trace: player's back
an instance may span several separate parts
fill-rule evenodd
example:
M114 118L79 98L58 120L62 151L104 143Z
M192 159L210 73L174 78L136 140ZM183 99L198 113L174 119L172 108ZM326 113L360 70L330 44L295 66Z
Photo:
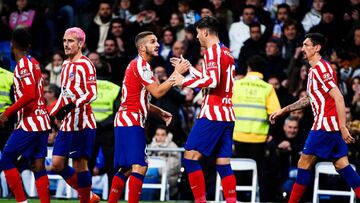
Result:
M15 100L18 101L26 93L35 95L35 97L32 101L17 112L18 114L19 122L17 127L21 127L26 130L33 131L46 130L50 129L49 123L49 119L48 114L46 110L46 105L44 99L43 82L41 70L40 66L36 59L28 55L26 55L19 60L15 68L14 73L14 84ZM28 92L29 86L34 89L34 92Z
M115 121L116 126L122 126L141 125L147 115L150 103L149 103L151 96L145 87L155 81L150 65L141 57L139 56L132 60L129 64L126 70L125 75L123 82L122 89L121 105L119 109L118 115L123 118L116 118L117 122ZM129 117L129 122L120 121L125 117Z
M230 53L230 50L222 44L220 42L219 44L215 44L206 51L204 64L206 75L216 79L217 84L215 88L207 88L203 100L203 106L204 110L199 113L204 114L208 114L207 118L212 117L211 120L232 121L234 120L234 116L232 107L233 105L231 100L232 96L234 77L235 70L234 67L234 60ZM206 115L201 115L198 117L203 117ZM206 106L208 106L208 110L206 110ZM214 116L209 116L210 113ZM211 71L215 69L218 70Z

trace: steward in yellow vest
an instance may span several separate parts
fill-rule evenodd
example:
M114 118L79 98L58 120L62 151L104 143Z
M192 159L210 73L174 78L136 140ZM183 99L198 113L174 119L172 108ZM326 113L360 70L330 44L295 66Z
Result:
M254 55L249 58L247 62L248 68L248 74L243 78L234 82L233 93L232 99L235 113L235 126L233 135L234 145L234 157L243 158L249 158L255 160L257 164L258 177L264 177L259 179L259 184L260 202L267 202L271 194L267 191L271 191L266 183L269 178L264 175L263 161L265 156L265 152L266 142L270 125L267 117L272 113L280 109L280 105L275 91L273 87L263 80L262 70L266 65L266 61L260 56Z
M10 97L10 90L13 83L13 73L5 69L0 67L0 114L4 112L11 104L12 103Z

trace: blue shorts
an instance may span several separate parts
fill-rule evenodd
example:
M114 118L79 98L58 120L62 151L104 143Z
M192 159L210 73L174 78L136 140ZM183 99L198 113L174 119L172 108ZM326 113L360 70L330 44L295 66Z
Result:
M18 158L21 155L29 159L34 159L45 158L47 154L47 144L49 132L48 131L32 132L25 131L21 129L18 129L13 131L13 132L7 141L2 152L2 158L6 158L14 160Z
M145 151L146 149L146 140L144 128L137 126L132 126L128 127L115 127L115 149L114 166L116 170L122 167L127 168L131 168L132 164L137 164L142 166L146 166L148 165L146 160L147 156Z
M303 153L309 155L314 155L320 157L324 159L336 159L340 158L344 156L347 156L348 150L347 146L345 142L342 138L341 133L338 131L334 131L330 132L323 130L311 130L307 138L303 149Z
M205 118L201 118L196 121L188 137L185 147L186 150L195 150L201 153L206 156L213 156L218 157L227 158L231 157L232 153L232 149L233 139L232 139L234 127L234 122L216 121L212 121Z
M85 128L85 129L78 131L59 131L58 134L55 139L53 150L53 155L61 156L71 158L91 158L93 153L96 133L96 129Z

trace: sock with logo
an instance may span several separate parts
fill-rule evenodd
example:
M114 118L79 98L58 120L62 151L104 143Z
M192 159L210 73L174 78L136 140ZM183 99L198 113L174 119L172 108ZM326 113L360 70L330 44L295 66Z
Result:
M121 196L124 189L127 178L123 173L119 172L117 172L113 178L111 187L110 192L109 198L108 199L108 203L117 203Z
M50 203L50 199L49 184L49 180L47 175L46 170L42 170L38 172L34 172L35 182L36 187L37 191L40 201L40 203Z
M309 170L298 168L298 172L297 177L292 190L291 193L289 200L289 203L296 203L300 202L301 198L305 191L307 187L310 183L311 182L312 174L311 170Z
M184 157L183 161L188 177L191 189L193 193L195 201L195 203L206 203L206 202L205 182L203 172L201 166L198 161L194 160L186 159Z
M14 195L17 202L23 202L27 199L24 191L22 181L19 173L17 169L16 168L12 168L10 169L4 170L5 177L8 184L10 188Z
M140 199L142 187L144 176L144 175L137 173L132 172L129 178L129 196L128 203L138 203Z
M223 186L223 191L226 202L227 203L236 203L236 179L231 168L231 165L229 164L225 165L216 165L216 168L221 178L222 188Z

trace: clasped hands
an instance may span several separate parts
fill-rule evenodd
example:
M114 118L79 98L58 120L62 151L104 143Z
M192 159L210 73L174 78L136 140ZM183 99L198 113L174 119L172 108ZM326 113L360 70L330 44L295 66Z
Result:
M174 57L173 56L170 60L171 63L175 68L174 72L172 73L169 79L173 86L182 86L184 77L185 76L181 75L188 71L191 66L190 62L181 55L180 58Z

